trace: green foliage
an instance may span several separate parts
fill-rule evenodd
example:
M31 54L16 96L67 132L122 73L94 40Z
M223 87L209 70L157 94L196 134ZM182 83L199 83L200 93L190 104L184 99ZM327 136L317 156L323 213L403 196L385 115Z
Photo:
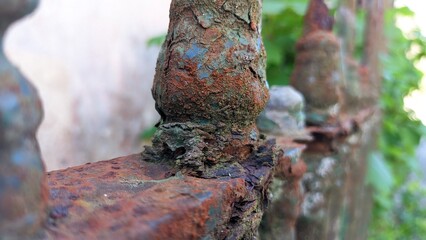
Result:
M265 47L267 51L267 73L269 85L287 85L289 81L294 66L295 52L295 46L303 31L303 17L307 7L307 0L295 0L291 1L275 0L264 0L263 7L263 20L262 33Z
M380 206L380 209L388 209L392 207L392 200L391 196L395 182L394 183L394 178L392 174L392 170L388 163L381 152L375 152L370 155L368 162L368 172L366 182L371 185L376 192L374 196L375 203Z
M426 41L419 31L413 31L406 36L395 24L396 16L413 17L413 13L408 7L390 10L386 17L386 37L388 41L388 53L382 57L383 73L383 85L380 103L383 113L383 123L378 145L378 151L371 154L368 164L368 172L366 181L374 190L374 210L370 233L370 239L420 239L420 236L426 236L426 209L421 207L421 200L426 201L426 191L415 181L407 182L407 176L416 169L415 149L418 145L420 137L425 134L424 127L420 122L413 117L413 113L405 109L403 98L419 87L422 75L420 71L415 68L414 63L426 55ZM295 45L302 33L303 27L303 17L308 1L264 0L263 37L268 56L267 65L268 82L272 85L284 85L288 84L294 65L295 53ZM363 37L365 22L365 12L359 11L357 18L357 43L355 57L360 60L364 48L363 43ZM415 45L417 49L416 54L409 58L407 54Z
M166 34L161 34L150 38L149 40L148 38L147 45L148 47L155 46L161 46L165 40L166 36Z
M421 137L425 132L424 126L414 118L412 112L404 108L403 96L407 96L412 91L418 89L423 74L415 67L414 63L425 56L426 50L425 39L417 29L405 35L395 24L396 16L413 17L413 12L407 8L393 9L387 13L385 33L388 43L388 53L382 57L383 75L382 97L380 102L383 113L383 122L382 129L379 139L379 145L380 155L385 159L388 171L393 178L394 185L391 192L383 190L389 186L373 186L375 190L375 206L373 214L373 220L370 230L370 239L423 239L426 234L426 209L423 205L426 198L426 189L419 184L417 180L407 180L407 176L411 173L416 173L418 162L415 156L415 151ZM408 54L415 46L418 50L414 57ZM374 175L375 168L369 168L369 177ZM373 181L380 181L380 178Z
M146 128L141 134L140 137L141 140L148 141L153 137L157 129L157 128L153 126L153 127Z
M380 216L375 216L372 223L370 226L370 234L369 239L380 240L398 239L405 240L422 240L426 234L426 208L421 206L426 204L426 190L417 180L413 180L399 188L399 190L395 195L392 211L381 212Z
M290 10L294 12L296 14L300 16L303 16L306 11L307 6L306 1L302 0L289 0L285 1L279 0L265 0L263 6L263 13L268 16L273 15L279 15L286 10Z
M400 193L400 198L396 208L397 223L399 223L400 227L400 233L399 239L402 239L409 235L413 239L423 239L426 235L426 208L419 208L419 205L425 204L426 189L419 182L413 181L403 187Z

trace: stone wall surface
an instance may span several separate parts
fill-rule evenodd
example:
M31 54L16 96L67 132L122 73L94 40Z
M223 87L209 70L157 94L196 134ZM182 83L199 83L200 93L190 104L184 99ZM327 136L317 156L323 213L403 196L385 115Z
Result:
M112 0L64 0L60 1L50 0L43 0L34 14L13 26L6 36L5 46L7 55L36 86L44 103L45 117L38 134L42 152L48 170L52 170L80 164L85 162L111 158L141 151L139 136L143 129L150 127L158 120L151 95L152 80L159 48L148 48L145 43L150 37L167 32L169 0L128 0L124 2Z

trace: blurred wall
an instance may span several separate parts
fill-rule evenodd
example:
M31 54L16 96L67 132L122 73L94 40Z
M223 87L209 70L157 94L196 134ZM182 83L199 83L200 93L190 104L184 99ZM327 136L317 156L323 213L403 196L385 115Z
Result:
M142 130L153 125L158 119L150 91L159 48L146 48L146 40L153 36L167 32L169 0L128 0L124 1L110 0L42 0L40 6L34 14L13 26L7 34L5 45L7 55L37 87L44 103L45 118L37 134L48 171L89 162L107 159L142 151L139 136Z

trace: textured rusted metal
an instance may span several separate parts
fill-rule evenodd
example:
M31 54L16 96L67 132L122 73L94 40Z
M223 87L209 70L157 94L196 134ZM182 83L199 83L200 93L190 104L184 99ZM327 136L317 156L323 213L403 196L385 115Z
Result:
M273 174L277 152L274 145L261 140L254 121L263 109L268 99L265 75L265 53L260 32L261 10L261 0L222 0L216 1L204 0L196 1L172 0L170 11L170 21L169 30L159 56L152 90L157 110L162 118L153 140L153 146L146 148L142 155L144 161L169 164L185 175L209 179L208 181L199 179L197 181L205 182L204 188L210 184L216 184L226 178L225 182L234 184L227 190L215 185L211 191L215 209L220 209L216 215L209 214L200 219L189 216L187 225L184 221L175 220L168 226L181 232L186 225L187 230L193 232L196 226L202 226L195 234L182 236L177 239L256 239L258 229L268 197L268 187ZM216 224L206 230L206 219ZM175 214L188 211L175 209ZM189 186L193 185L197 182L187 181ZM235 198L235 193L242 196ZM188 202L181 207L189 206ZM174 188L180 188L177 183ZM231 183L239 179L238 183ZM211 208L211 204L204 209ZM192 191L196 191L196 185Z
M245 161L241 170L230 169L226 172L217 172L217 179L205 179L186 176L168 165L143 161L141 155L136 155L55 171L48 174L48 183L50 188L48 238L55 239L255 239L257 230L267 199L265 186L268 186L272 173L273 160L271 156L274 150L272 141L268 146L260 149Z
M211 1L207 0L196 1L174 0L171 5L169 31L158 60L153 92L157 107L163 118L163 123L185 122L189 121L200 124L210 123L217 124L221 123L227 124L229 128L251 126L258 115L265 105L268 97L265 75L265 55L260 33L261 7L260 1L256 0Z
M265 55L260 33L261 1L255 0L212 1L205 0L195 1L172 0L169 32L159 57L153 89L157 109L162 117L152 145L140 154L52 172L47 175L49 194L45 191L43 168L34 134L41 118L41 105L35 90L16 69L2 62L0 71L1 145L0 224L0 239L214 239L255 239L263 213L269 200L268 191L278 156L283 158L284 151L277 151L274 141L261 139L255 126L255 119L266 104L268 97L265 78ZM0 0L1 30L5 29L8 24L31 10L36 1L13 0ZM39 232L43 223L45 231ZM46 202L48 215L45 220ZM1 60L6 59L1 51Z
M153 140L153 147L146 147L141 159L149 162L162 163L172 166L185 175L208 179L212 184L224 178L242 178L241 186L234 185L234 193L244 185L248 190L240 200L234 200L232 204L237 211L229 216L226 211L218 216L207 216L219 224L213 228L221 233L204 233L189 237L197 239L205 238L220 239L252 239L257 237L257 230L262 217L265 205L268 201L268 188L276 162L277 152L273 146L261 139L255 124L255 120L264 107L268 99L265 75L265 53L260 32L261 10L261 0L251 0L213 1L207 0L193 1L173 0L171 4L169 30L158 59L152 92L156 103L156 108L162 117ZM212 190L212 198L230 199L218 188L221 193ZM198 225L204 226L205 220L195 219ZM219 206L224 207L227 203L220 202ZM186 228L193 229L194 223ZM183 225L177 225L176 229L180 229ZM253 185L253 181L260 183Z
M23 239L36 237L39 233L45 218L45 205L47 201L47 190L45 186L44 166L42 162L38 145L34 136L42 118L42 106L36 90L26 79L19 70L10 64L3 51L3 37L8 26L13 22L34 10L38 2L34 0L0 0L0 239Z
M247 0L217 1L203 0L197 1L173 0L171 4L169 30L158 59L152 92L156 103L156 107L162 118L153 142L153 148L147 151L147 158L173 161L178 166L186 169L188 174L199 175L225 162L236 162L247 157L258 145L259 136L254 121L264 107L268 99L268 91L266 86L265 69L266 58L260 32L261 10L261 0Z

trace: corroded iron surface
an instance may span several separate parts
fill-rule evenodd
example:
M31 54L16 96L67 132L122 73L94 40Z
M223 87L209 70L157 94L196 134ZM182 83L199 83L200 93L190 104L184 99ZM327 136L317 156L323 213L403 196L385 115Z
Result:
M266 88L265 63L265 53L260 33L261 9L261 1L255 0L221 0L217 1L203 0L197 1L175 0L171 3L169 31L158 60L153 89L153 94L158 111L162 115L164 123L183 122L189 121L202 124L209 123L217 124L224 123L232 127L238 127L252 125L255 119L265 105L268 98L268 92Z
M258 227L267 199L266 186L270 183L273 161L271 157L272 144L259 150L256 157L246 160L242 172L231 168L226 171L217 173L217 179L205 179L186 176L166 165L142 161L140 154L76 167L64 170L48 173L48 183L50 188L48 238L57 239L252 239L256 237ZM262 155L265 151L270 154Z
M11 23L32 11L36 6L38 1L32 0L0 0L0 239L23 239L36 237L45 218L45 205L47 201L47 191L44 185L44 169L35 135L42 118L42 106L36 90L26 79L19 70L12 66L5 56L3 49L3 36L7 28Z
M161 159L173 162L180 168L191 169L190 174L198 176L202 173L225 162L237 162L236 158L245 159L258 145L259 135L255 125L255 120L264 107L268 99L265 71L266 56L260 32L261 10L261 0L221 0L217 1L205 0L195 1L173 0L171 4L169 30L158 59L152 92L156 103L156 108L162 118L153 142L153 148L148 151L147 157L156 160Z

